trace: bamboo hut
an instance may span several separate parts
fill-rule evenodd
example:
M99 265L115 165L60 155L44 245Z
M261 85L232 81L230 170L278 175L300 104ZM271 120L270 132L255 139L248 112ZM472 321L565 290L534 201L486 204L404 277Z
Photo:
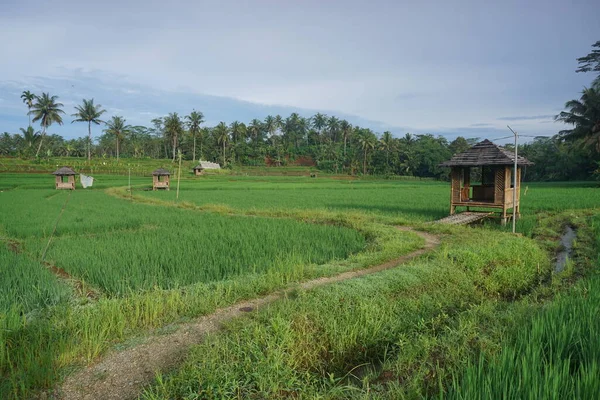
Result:
M70 168L65 166L60 168L51 174L55 175L55 189L75 190L75 178L76 172Z
M152 172L153 180L153 190L164 189L169 190L170 186L169 185L170 173L167 169L159 168Z
M522 156L517 157L517 172L516 189L513 186L514 153L494 144L486 139L462 153L454 155L450 160L439 165L443 167L451 167L451 188L450 215L455 214L457 207L466 207L467 211L472 207L488 209L498 209L501 213L501 220L504 225L512 215L520 216L520 193L521 167L534 164ZM516 204L513 204L513 190L516 190ZM476 178L478 182L472 181L472 177ZM512 214L507 214L510 209Z
M195 176L203 175L205 170L216 169L220 169L220 165L218 163L214 163L206 161L200 161L198 165L193 168L193 172Z

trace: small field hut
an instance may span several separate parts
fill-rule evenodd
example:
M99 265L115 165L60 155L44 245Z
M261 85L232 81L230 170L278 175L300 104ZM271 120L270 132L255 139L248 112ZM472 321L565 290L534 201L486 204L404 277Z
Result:
M76 172L70 168L65 166L60 168L53 173L55 176L55 189L60 189L75 190L75 178Z
M466 151L455 155L448 161L440 164L440 166L451 168L451 196L450 215L455 214L457 207L466 207L468 212L471 207L497 209L501 211L502 224L505 224L512 215L520 216L520 193L521 167L534 164L523 157L517 156L517 187L513 188L514 153L499 146L486 139L478 143ZM516 204L513 204L513 193L516 189ZM506 214L512 208L512 214Z
M153 190L164 189L169 190L170 186L169 185L170 173L167 169L159 168L152 172L153 180Z
M218 163L214 163L206 161L200 161L198 165L193 168L193 171L196 176L203 175L205 170L209 170L214 169L212 170L220 169L220 165Z

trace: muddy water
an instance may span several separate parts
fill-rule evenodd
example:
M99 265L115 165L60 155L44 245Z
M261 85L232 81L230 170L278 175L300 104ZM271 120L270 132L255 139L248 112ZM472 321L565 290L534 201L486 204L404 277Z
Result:
M555 272L559 272L563 271L566 265L568 259L571 254L573 243L576 237L576 232L571 226L567 226L563 235L560 242L562 246L563 250L558 253L556 262L555 267Z

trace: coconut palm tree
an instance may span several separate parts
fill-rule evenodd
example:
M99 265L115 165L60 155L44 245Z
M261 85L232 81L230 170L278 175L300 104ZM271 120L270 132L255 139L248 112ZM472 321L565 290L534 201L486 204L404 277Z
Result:
M88 122L88 164L91 160L91 145L92 143L91 126L92 123L99 125L100 123L104 123L104 121L100 120L101 115L106 112L100 104L94 104L94 100L93 98L89 100L83 99L83 104L75 107L77 112L71 115L76 118L71 123L78 122Z
M274 135L277 129L276 122L274 117L270 115L268 115L265 119L264 124L265 130L269 133L270 137Z
M337 134L339 130L340 126L340 121L337 117L333 116L331 116L327 121L327 127L329 131L329 134L331 141L335 143L337 140Z
M229 140L229 131L227 126L224 122L220 122L215 128L214 132L217 142L217 143L222 145L223 153L223 166L225 166L226 160L226 155L225 153L226 149L226 145Z
M389 168L389 153L395 149L395 145L393 136L392 136L391 132L387 131L386 130L383 134L379 144L380 149L384 151L386 155L386 167Z
M327 115L321 114L322 113L318 113L313 116L312 121L312 126L318 133L322 141L322 131L325 126L326 126L327 122Z
M368 131L360 135L358 139L358 142L363 153L363 175L366 175L366 162L369 151L374 149L376 145L376 140L374 136L370 130L366 130Z
M176 152L178 145L178 140L179 136L183 133L183 124L178 114L176 113L171 113L166 117L164 119L164 131L166 136L172 139L173 144L172 151L172 160L174 163L176 156Z
M42 128L42 132L35 157L38 157L47 128L54 123L61 125L64 123L60 114L65 114L62 109L63 105L62 103L57 103L58 96L50 96L49 93L42 93L42 95L36 97L35 102L28 113L29 115L33 115L31 122L35 123L35 122L39 121Z
M258 147L259 138L260 139L262 139L262 132L263 126L261 121L257 119L253 119L250 124L247 128L247 133L254 139L255 145L255 152Z
M32 106L33 108L33 103L36 98L36 95L27 90L22 92L21 97L22 101L27 105L28 109L29 122L29 126L31 126L31 117L30 113Z
M40 139L40 133L35 131L31 125L26 129L20 128L21 133L22 133L25 146L24 153L28 155L32 152L33 148L38 140Z
M574 125L574 128L569 130L563 130L559 132L559 137L565 140L581 140L584 145L595 145L596 151L600 152L600 91L593 88L587 88L583 90L580 100L571 100L564 105L569 111L563 111L555 117L555 120Z
M187 120L187 125L189 132L193 138L193 162L195 162L196 150L196 137L200 130L200 126L204 121L204 117L203 113L193 110L189 115L184 118Z
M350 136L352 132L352 126L348 121L344 120L343 119L340 123L340 128L344 141L344 158L346 157L346 153L347 141Z
M130 134L132 130L131 126L126 124L126 120L122 117L118 116L114 116L106 123L107 127L104 131L106 133L115 136L116 142L116 152L117 164L119 161L119 145L120 141L124 139L125 136Z

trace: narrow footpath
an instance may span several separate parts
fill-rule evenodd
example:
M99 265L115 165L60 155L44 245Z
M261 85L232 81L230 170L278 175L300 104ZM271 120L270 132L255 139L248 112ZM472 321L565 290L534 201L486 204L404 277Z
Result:
M143 343L122 351L112 351L103 356L98 362L69 376L55 394L56 398L66 400L80 399L85 400L96 399L111 400L136 399L146 385L151 384L157 372L168 372L178 367L184 360L191 346L201 343L206 335L220 330L223 323L265 306L285 296L289 289L262 297L241 302L218 310L211 314L201 317L190 323L181 324L175 332L164 335L151 336ZM345 272L331 277L325 277L300 283L297 287L305 290L370 274L393 268L430 251L439 245L439 239L434 235L404 227L396 227L400 230L413 232L426 240L423 248L382 264L361 270Z

